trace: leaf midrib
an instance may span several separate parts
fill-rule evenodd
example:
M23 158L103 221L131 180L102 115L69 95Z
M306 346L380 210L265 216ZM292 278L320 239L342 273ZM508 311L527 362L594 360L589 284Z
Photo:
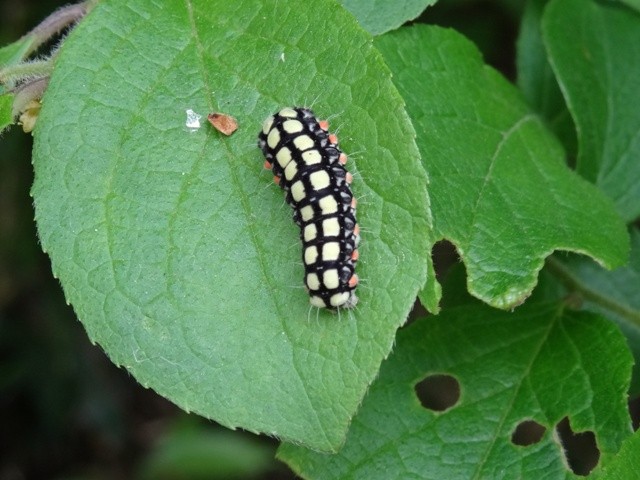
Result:
M207 70L205 66L205 49L199 36L195 21L192 0L184 0L187 11L192 35L196 44L199 65L206 89L205 97L210 111L214 112L214 101L211 94L212 90ZM308 402L308 410L313 412L317 428L322 434L326 446L333 446L333 442L328 438L327 432L311 399L305 382L298 368L294 356L294 349L290 347L289 351L292 366L298 378L302 390ZM276 286L272 284L271 279L267 274L268 270L264 256L265 249L260 248L259 236L252 222L247 222L247 230L256 251L256 257L265 283L271 292L277 291ZM239 192L238 197L246 218L252 218L252 210L248 200L249 196L242 190L243 182L238 177L233 165L229 162L228 167L231 177L231 182L234 186L234 190ZM288 345L294 345L291 340L293 336L284 320L286 315L276 297L270 296L280 319L282 329L289 340ZM224 147L227 153L224 157L229 159L234 157L233 152L225 138L220 138L220 142Z

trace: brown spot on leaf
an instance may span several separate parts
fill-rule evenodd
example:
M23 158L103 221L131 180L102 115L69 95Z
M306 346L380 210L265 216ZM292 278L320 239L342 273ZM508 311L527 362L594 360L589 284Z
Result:
M229 115L222 113L216 112L209 114L207 118L214 128L225 135L229 136L237 130L238 126L237 122L235 118Z

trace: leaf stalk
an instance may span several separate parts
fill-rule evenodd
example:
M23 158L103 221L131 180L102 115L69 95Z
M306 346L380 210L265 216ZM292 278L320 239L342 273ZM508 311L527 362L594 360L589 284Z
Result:
M561 284L573 295L578 294L584 300L591 302L611 311L636 326L640 328L640 311L636 310L594 290L588 286L577 276L561 262L553 257L549 257L546 262L548 269Z

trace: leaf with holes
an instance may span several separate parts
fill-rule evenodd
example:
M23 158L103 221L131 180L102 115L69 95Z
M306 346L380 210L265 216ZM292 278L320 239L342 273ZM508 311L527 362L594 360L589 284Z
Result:
M431 231L425 173L419 161L414 132L389 73L370 38L344 9L332 1L294 2L171 1L156 3L139 0L130 2L101 2L66 40L45 97L35 141L34 163L36 178L33 190L40 238L66 294L93 341L99 343L116 364L125 366L139 381L181 406L228 426L266 433L322 450L335 450L344 439L350 420L393 343L396 329L404 322L427 275ZM335 313L312 310L302 284L303 270L298 233L280 190L272 184L256 142L263 119L281 107L310 103L320 117L331 117L345 153L358 152L349 163L363 237L357 272L362 279L357 310ZM233 136L226 137L203 120L197 129L196 113L203 119L215 110L235 117L239 126ZM187 125L187 110L195 111ZM319 28L302 28L310 22Z
M530 112L516 89L492 69L484 65L475 46L454 31L436 27L414 26L376 38L376 44L383 54L394 74L394 81L407 103L407 108L417 130L417 141L429 176L436 237L449 239L456 247L467 268L469 291L475 296L498 308L510 308L520 303L530 294L546 256L556 249L569 250L587 254L608 267L620 266L628 256L628 235L610 200L593 186L568 169L564 162L562 149L537 116Z
M626 220L632 220L640 215L640 112L637 99L640 88L640 15L621 6L587 0L554 0L549 3L543 18L543 32L550 59L576 124L579 144L577 171L600 188L613 199L620 214Z
M538 478L557 479L569 477L561 446L554 437L553 429L567 414L573 431L594 431L603 464L608 462L631 432L626 400L632 359L617 328L597 315L564 310L560 303L528 305L512 314L478 306L455 308L413 324L399 332L396 347L391 357L382 366L379 378L372 386L351 426L345 445L337 455L324 455L291 445L281 445L278 456L304 478L343 479L424 478L427 471L429 478ZM457 403L444 412L434 412L422 407L413 388L423 379L433 375L448 375L458 380L461 395ZM533 421L547 429L539 441L527 446L515 446L511 437L521 423Z
M384 0L341 0L342 4L355 15L362 27L374 35L378 35L397 28L403 24L418 17L427 7L435 4L437 0L396 0L391 2Z

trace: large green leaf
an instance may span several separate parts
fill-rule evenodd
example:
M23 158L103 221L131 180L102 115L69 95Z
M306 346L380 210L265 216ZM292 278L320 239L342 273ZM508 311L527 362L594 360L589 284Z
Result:
M548 5L543 18L543 33L551 61L577 127L579 146L577 171L600 188L613 199L620 214L627 220L634 220L640 213L640 105L638 98L640 87L640 15L621 6L588 0L554 0Z
M396 0L392 1L382 0L341 0L342 4L355 15L362 27L374 35L378 35L390 30L397 28L406 22L415 19L426 8L436 3L437 0Z
M139 0L131 2L102 2L66 40L49 87L37 129L34 156L36 218L43 248L50 254L54 272L92 340L100 344L115 363L126 367L139 381L180 405L228 426L263 432L318 449L333 450L342 443L352 416L393 343L396 328L403 323L427 275L430 229L426 175L420 164L413 129L384 64L368 37L344 9L332 1L173 1L154 3ZM264 118L279 108L313 101L317 114L332 117L346 152L362 152L350 161L362 234L358 309L337 314L311 309L303 285L298 232L280 190L272 184L255 141ZM187 108L202 114L219 110L237 117L239 130L226 138L206 124L193 132L185 126Z
M554 434L554 427L567 415L574 431L594 431L603 464L608 462L631 432L626 396L632 360L621 334L613 324L594 314L566 311L559 303L528 305L513 314L475 306L455 308L413 324L399 332L396 349L382 367L379 379L375 382L353 422L345 445L337 455L324 455L291 445L281 445L278 455L300 475L309 479L468 479L552 479L575 478L567 468L562 449ZM437 412L421 407L413 387L425 377L436 374L452 375L460 384L460 400L449 410ZM510 441L516 427L525 420L532 420L547 428L540 442L527 446L518 446Z
M522 302L534 287L538 272L547 256L555 249L570 250L590 255L608 267L618 266L626 260L628 251L628 235L611 202L593 186L567 168L562 149L537 116L531 113L517 90L492 69L484 65L476 48L456 32L435 27L413 26L377 38L376 43L394 73L394 81L407 103L407 108L417 130L417 140L424 164L430 176L430 194L437 238L445 238L454 243L468 270L468 288L473 295L496 307L509 308Z

